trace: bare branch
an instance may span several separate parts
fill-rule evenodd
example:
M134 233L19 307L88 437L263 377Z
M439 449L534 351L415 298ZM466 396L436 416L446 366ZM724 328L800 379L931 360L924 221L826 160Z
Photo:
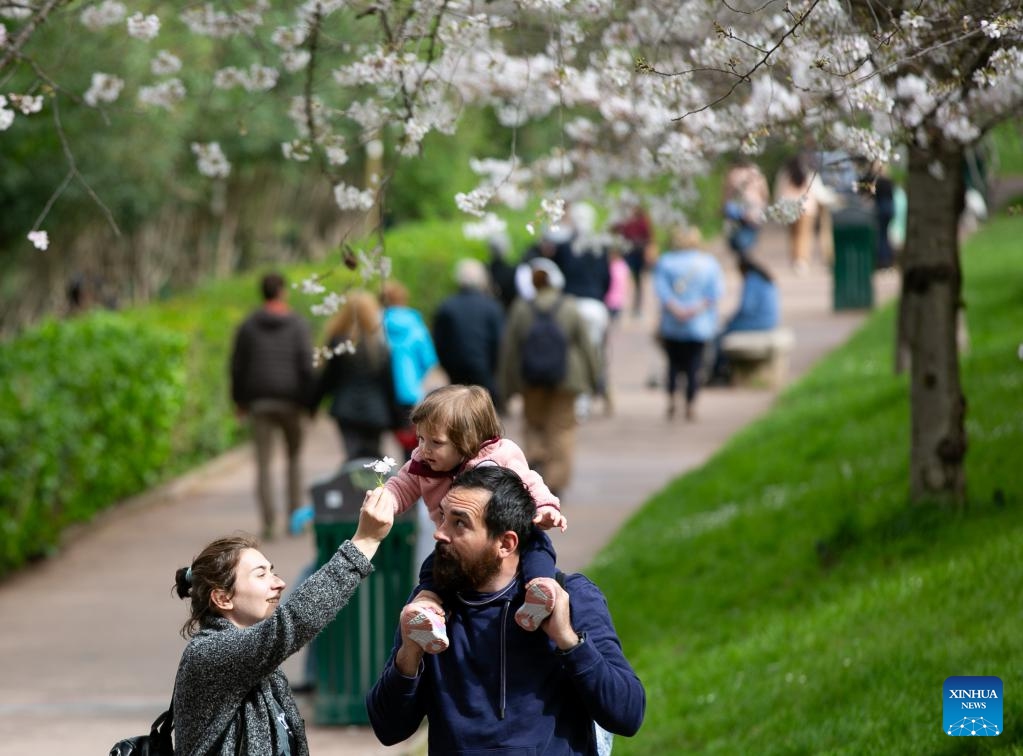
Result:
M732 6L727 0L721 0L721 4L733 12L739 14L753 16L761 12L777 2L777 0L767 0L759 7L750 11L743 10ZM788 12L788 7L786 3L786 9Z
M55 129L60 140L65 158L69 166L69 172L61 184L50 197L41 213L33 225L33 229L38 229L55 202L70 184L73 179L77 179L89 196L103 212L108 223L116 236L120 236L121 232L112 213L80 173L61 121L58 99L55 95L52 99Z

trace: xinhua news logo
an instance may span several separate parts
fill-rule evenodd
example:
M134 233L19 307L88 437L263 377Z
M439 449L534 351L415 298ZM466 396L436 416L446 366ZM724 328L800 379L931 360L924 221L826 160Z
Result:
M944 681L943 729L948 736L996 736L1002 734L1003 724L1003 685L1000 678L993 676L951 676Z

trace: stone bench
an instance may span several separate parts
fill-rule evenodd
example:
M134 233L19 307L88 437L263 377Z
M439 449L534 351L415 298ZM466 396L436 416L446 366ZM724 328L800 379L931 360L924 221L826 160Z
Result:
M789 355L795 343L794 333L790 329L782 327L767 331L738 331L727 334L723 339L721 347L731 369L732 384L742 386L751 386L777 388L783 385L787 377L789 362Z

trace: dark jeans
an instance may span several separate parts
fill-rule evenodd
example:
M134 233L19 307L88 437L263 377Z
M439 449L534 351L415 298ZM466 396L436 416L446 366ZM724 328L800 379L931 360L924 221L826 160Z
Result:
M702 363L705 341L679 341L663 339L663 346L668 360L667 377L666 385L669 396L673 396L677 388L677 377L680 372L684 372L686 377L685 397L687 404L691 404L695 398L699 385L700 370Z
M894 217L894 206L890 211L885 208L879 208L877 212L877 237L876 266L882 269L889 268L894 265L894 254L888 237L889 227Z
M638 314L641 312L642 300L642 291L643 275L646 265L646 249L644 245L635 245L625 254L624 259L628 266L632 277L633 285L633 296L632 309L634 314Z
M343 423L335 418L345 449L346 459L351 460L361 458L367 458L378 459L382 457L382 437L383 433L382 429L347 423Z
M712 367L709 379L712 385L718 382L727 382L730 377L730 367L722 347L724 338L729 332L726 328L713 340L713 348L714 352L713 357Z

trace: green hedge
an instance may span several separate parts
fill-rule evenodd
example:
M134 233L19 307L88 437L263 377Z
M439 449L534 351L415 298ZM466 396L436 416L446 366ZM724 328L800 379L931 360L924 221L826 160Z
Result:
M172 454L172 431L180 419L185 402L185 372L182 365L187 341L179 335L134 324L120 315L98 312L72 321L48 322L0 348L0 576L55 547L63 528L90 518L96 511L155 482Z
M97 311L73 320L48 322L0 346L0 577L55 548L65 527L85 521L123 499L217 455L245 438L230 401L227 363L235 328L258 303L261 270L205 285L165 301L115 313ZM393 275L410 289L410 304L430 320L438 303L453 290L452 269L459 256L484 256L484 244L463 239L460 224L432 222L403 226L388 232L386 243ZM338 263L282 267L290 283L298 284L307 276L329 272L323 283L336 292L359 286L378 286ZM292 289L290 304L310 319L317 342L321 341L324 319L308 315L314 299Z

